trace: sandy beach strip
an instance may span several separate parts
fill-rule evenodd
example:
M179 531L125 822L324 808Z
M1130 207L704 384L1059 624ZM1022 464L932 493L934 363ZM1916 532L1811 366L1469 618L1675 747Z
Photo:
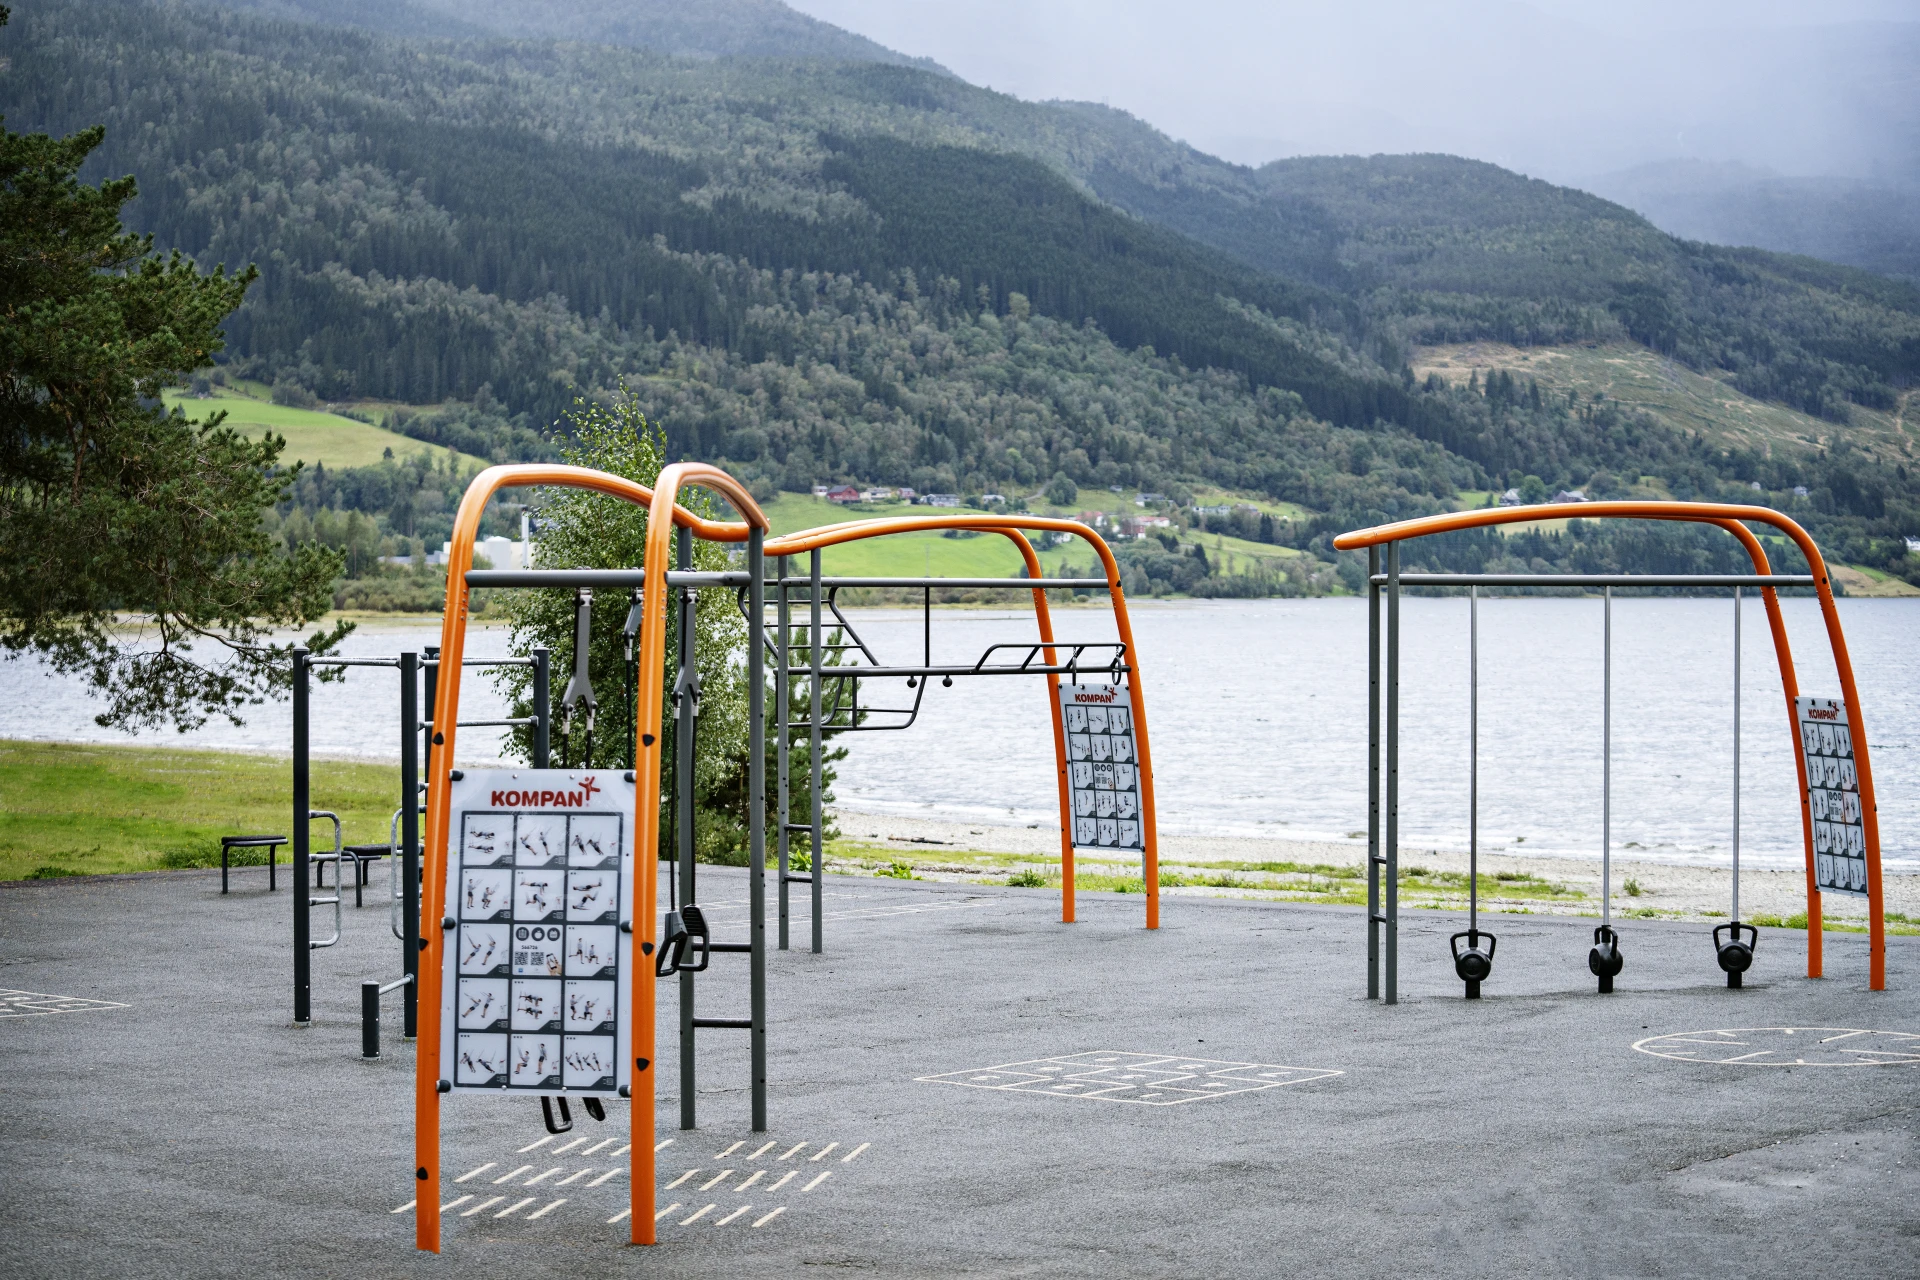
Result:
M943 867L940 855L977 853L1031 856L1036 867L1058 863L1058 825L1006 826L977 821L859 811L837 807L833 818L844 840L897 851L927 879L979 878L981 870L961 864ZM1677 865L1631 859L1616 851L1613 861L1614 910L1650 910L1664 917L1707 919L1728 913L1733 878L1729 868ZM1283 862L1365 869L1366 842L1171 835L1160 837L1162 871L1203 864ZM1529 901L1525 908L1535 913L1598 914L1602 869L1598 859L1528 856L1488 852L1479 858L1482 879L1505 872L1526 875L1579 891L1582 897L1560 902ZM1742 918L1769 915L1787 918L1806 910L1806 881L1803 871L1743 868L1741 875ZM1883 883L1886 912L1920 916L1920 874L1886 874ZM1466 853L1402 845L1400 864L1465 875ZM1823 905L1826 920L1865 920L1865 899L1827 893ZM1240 890L1185 886L1168 893L1241 894ZM1636 896L1624 891L1630 879L1640 891ZM1100 856L1083 851L1082 859Z

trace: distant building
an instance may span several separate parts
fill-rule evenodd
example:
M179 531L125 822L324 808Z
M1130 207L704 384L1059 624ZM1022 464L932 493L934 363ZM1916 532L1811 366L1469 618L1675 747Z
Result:
M535 545L528 541L518 541L496 535L474 543L474 554L476 561L484 559L490 568L502 570L531 568ZM443 565L449 562L451 551L451 542L445 542L439 551L428 554L426 558L429 565ZM409 563L410 557L389 557L390 562L404 564Z
M824 484L816 484L812 486L812 494L816 497L825 497L829 491L831 486Z
M1911 554L1920 554L1920 537L1907 537L1905 540L1907 551Z
M1577 490L1560 490L1553 496L1552 501L1559 503L1585 502L1588 500L1584 492Z
M1503 506L1515 506L1522 505L1521 497L1517 488L1510 488L1500 495L1499 504Z
M1156 506L1163 505L1166 501L1165 494L1143 492L1136 494L1136 506Z
M905 501L912 502L917 500L916 492L913 488L907 487L901 487L896 492L897 498Z
M861 500L862 495L860 490L850 485L840 485L827 488L823 496L830 502L839 503L849 503Z
M928 493L925 500L927 505L946 508L956 508L962 505L960 495L947 493Z
M893 500L897 495L897 490L890 488L875 487L860 491L859 498L864 501L882 501Z
M1804 499L1809 497L1809 491L1807 487L1798 485L1793 487L1792 492L1796 498Z
M997 503L1004 504L1006 500L1003 495L996 493L986 493L981 495L981 501L982 505L992 504Z
M1123 534L1137 539L1146 537L1157 530L1171 527L1172 523L1171 518L1160 515L1146 515L1131 518L1120 522L1120 530Z

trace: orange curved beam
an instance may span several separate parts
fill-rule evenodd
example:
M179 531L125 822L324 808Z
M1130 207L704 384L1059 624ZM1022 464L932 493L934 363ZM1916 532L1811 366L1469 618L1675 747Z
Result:
M695 481L722 493L746 518L748 523L711 521L673 503L677 485L657 491L624 478L582 467L550 464L520 464L487 468L472 480L455 517L447 568L447 589L436 690L435 713L427 756L428 799L421 886L422 942L415 1091L416 1153L416 1247L438 1253L440 1245L440 1140L438 1076L444 931L435 925L445 915L445 859L450 821L449 762L454 755L469 598L466 575L472 566L474 544L486 503L502 488L534 486L578 488L619 498L650 508L649 549L675 525L687 527L706 540L730 542L746 541L752 526L768 529L767 519L742 485L709 467ZM652 943L652 899L657 893L657 844L641 844L649 857L636 860L636 899L646 901L642 938ZM649 1063L653 1055L652 982L635 982L635 993L644 992L650 1018L634 1030L637 1041L644 1036ZM636 1192L639 1185L638 1166L645 1164L647 1194L652 1195L652 1142L634 1148ZM652 1132L653 1105L640 1106L640 1090L633 1089L634 1113ZM658 796L656 751L652 815L657 828ZM661 478L691 479L670 466ZM643 815L648 790L637 782ZM644 1226L651 1237L653 1215L648 1210ZM664 592L654 592L648 601L664 601Z
M1726 529L1740 540L1759 574L1771 573L1762 544L1742 522L1765 524L1782 531L1800 548L1814 578L1830 649L1852 725L1868 865L1870 957L1870 990L1885 989L1885 942L1879 831L1866 732L1855 679L1824 558L1810 535L1792 519L1770 508L1741 504L1646 501L1605 501L1478 509L1416 518L1344 533L1333 540L1336 550L1353 550L1459 530L1549 519L1642 519L1707 523ZM1808 893L1808 977L1819 978L1823 972L1822 913L1814 863L1812 820L1804 784L1805 764L1795 705L1798 688L1784 623L1773 588L1762 589L1780 669L1798 774L1796 782L1803 819L1805 871Z
M1018 536L1030 575L1039 576L1039 563L1022 531L1066 532L1090 544L1103 566L1118 632L1130 662L1129 685L1136 734L1143 815L1143 887L1146 898L1146 928L1158 929L1159 917L1157 822L1150 744L1138 658L1117 564L1110 548L1095 531L1078 521L1025 515L958 515L928 517L887 517L837 523L768 540L763 554L786 556L875 537L917 531L951 529L1008 533ZM1074 920L1074 881L1070 805L1067 792L1064 728L1059 722L1058 677L1049 677L1062 801L1063 887L1063 923ZM1051 639L1043 588L1032 592L1042 612L1042 639Z

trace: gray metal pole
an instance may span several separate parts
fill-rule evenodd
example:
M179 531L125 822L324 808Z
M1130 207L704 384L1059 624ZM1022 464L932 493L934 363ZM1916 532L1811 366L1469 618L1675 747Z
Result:
M406 1040L417 1038L417 995L419 986L420 920L419 906L421 859L419 820L419 765L418 696L419 658L414 651L400 654L401 706L401 873L403 877L402 931L403 970L412 980L403 989L403 1027Z
M1610 810L1611 798L1610 768L1611 764L1611 618L1612 586L1604 590L1603 602L1603 925L1610 930L1611 890L1610 860L1611 848Z
M765 718L763 532L757 526L750 531L748 548L749 590L749 682L750 978L752 1101L752 1131L765 1132L768 1127L767 1088L767 1021L765 896Z
M1381 821L1380 802L1381 769L1380 674L1381 646L1380 623L1381 587L1372 580L1379 574L1380 549L1375 546L1368 549L1369 565L1368 608L1369 634L1368 728L1369 739L1368 796L1367 939L1367 995L1370 1000L1380 996L1380 895Z
M822 695L823 636L821 628L822 552L817 548L810 553L810 724L811 883L812 953L823 953L823 932L822 913L824 842L823 838Z
M1740 821L1741 729L1742 589L1736 586L1734 598L1733 663L1733 797L1732 820L1732 886L1731 919L1737 923L1740 919Z
M309 722L308 649L296 648L292 651L293 675L292 706L293 764L292 809L293 873L294 1025L303 1027L311 1024L311 960L309 906L309 831L310 787L308 746Z
M676 644L679 659L673 706L675 737L676 844L674 875L678 877L681 904L695 903L694 840L696 698L692 694L697 671L696 621L698 594L693 588L679 588L676 596L679 605ZM680 1095L681 1129L695 1129L697 1072L695 1015L696 997L696 974L684 970L679 973L680 1057ZM691 531L683 526L676 530L678 568L688 571L692 566Z
M1470 904L1469 923L1470 931L1477 930L1477 861L1478 849L1477 826L1477 776L1478 772L1477 741L1478 708L1477 699L1477 586L1470 587L1469 667L1470 737L1470 781L1469 786L1470 830L1469 881ZM1477 941L1470 932L1469 945L1475 945Z
M1385 1004L1397 1004L1398 816L1398 753L1400 611L1399 548L1397 542L1388 544L1386 691L1386 773L1385 856L1384 991Z
M789 656L791 637L787 557L778 557L776 592L776 661L774 679L775 694L777 791L778 795L777 868L778 948L789 950L790 798L790 695Z
M532 650L533 663L533 688L532 692L534 724L533 729L532 764L537 770L549 767L551 727L551 700L550 695L551 651L544 647L537 647Z

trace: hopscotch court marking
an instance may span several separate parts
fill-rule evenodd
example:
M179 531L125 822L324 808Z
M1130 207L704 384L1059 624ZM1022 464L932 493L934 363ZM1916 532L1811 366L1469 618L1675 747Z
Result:
M1341 1070L1115 1051L1095 1051L1002 1064L917 1078L915 1082L938 1083L976 1089L1156 1106L1169 1106L1265 1090L1340 1076Z

